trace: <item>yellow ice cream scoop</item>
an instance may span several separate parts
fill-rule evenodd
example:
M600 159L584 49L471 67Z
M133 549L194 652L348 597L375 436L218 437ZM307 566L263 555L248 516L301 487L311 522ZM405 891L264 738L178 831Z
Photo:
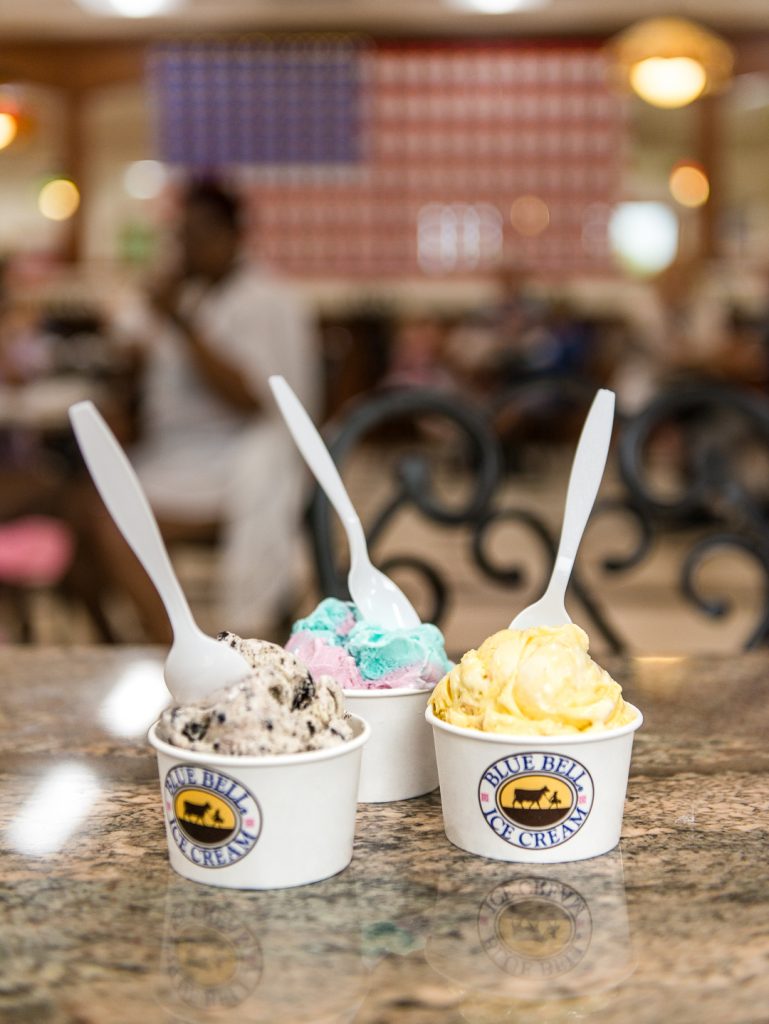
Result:
M435 716L450 724L489 732L532 735L555 735L612 729L630 723L636 716L635 710L624 702L620 685L590 657L588 636L579 626L571 623L560 626L502 630L489 637L478 649L467 652L460 661L438 684L429 700Z

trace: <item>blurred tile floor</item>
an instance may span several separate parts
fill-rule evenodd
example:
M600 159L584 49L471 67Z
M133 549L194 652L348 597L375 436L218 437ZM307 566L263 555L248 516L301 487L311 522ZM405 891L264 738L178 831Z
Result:
M631 550L634 540L627 519L614 513L592 518L578 557L578 568L608 620L633 653L653 656L738 651L759 618L763 583L748 558L728 551L706 562L699 576L703 592L710 597L728 597L733 604L731 613L722 619L710 619L684 599L677 582L685 556L702 531L668 534L655 542L649 557L635 569L614 575L601 570L602 558ZM531 532L513 523L501 524L488 535L488 553L495 562L520 565L525 579L519 587L504 586L486 577L473 561L471 531L429 523L410 508L397 514L374 554L378 560L397 554L416 555L432 563L450 584L451 599L443 626L449 651L455 655L478 643L490 633L505 626L521 608L541 594L547 575L546 557ZM545 453L527 461L528 469L511 477L498 497L498 506L535 512L555 532L559 531L571 455ZM391 491L390 473L399 453L378 448L363 451L345 470L345 480L364 521L369 520ZM93 642L91 626L78 610L65 607L50 594L41 594L34 603L35 632L39 641L55 643ZM188 549L173 555L200 626L213 632L223 627L210 603L211 553ZM442 465L436 470L435 489L446 502L458 502L467 491L469 477ZM304 583L297 597L299 613L309 611L317 599L306 538L302 538ZM110 609L111 617L127 642L142 640L131 609L118 599ZM608 645L573 594L566 601L573 619L589 631L594 653L606 652ZM420 606L425 607L425 589L413 572L396 576ZM611 462L599 497L609 498L621 492ZM279 642L285 641L286 626L259 627L262 634ZM340 533L340 551L345 552L344 541Z

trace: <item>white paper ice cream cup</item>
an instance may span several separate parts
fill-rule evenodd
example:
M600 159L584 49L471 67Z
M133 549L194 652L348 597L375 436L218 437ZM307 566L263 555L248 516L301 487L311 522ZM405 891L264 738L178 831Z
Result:
M352 717L353 739L329 749L296 754L265 756L227 756L183 750L158 739L154 724L147 737L157 753L164 817L171 867L185 878L210 885L242 889L276 889L313 883L342 871L351 861L362 749L370 737L370 729L362 719Z
M344 692L346 710L366 720L371 728L372 738L363 751L359 795L359 802L388 802L412 798L431 792L439 784L430 727L425 720L425 710L432 689L413 689L367 690L347 688Z
M620 836L634 732L644 719L635 707L636 718L629 724L607 732L553 737L500 735L451 725L437 718L428 706L425 716L433 731L440 782L444 827L448 839L464 851L497 860L526 863L555 863L580 860L600 855L616 847Z

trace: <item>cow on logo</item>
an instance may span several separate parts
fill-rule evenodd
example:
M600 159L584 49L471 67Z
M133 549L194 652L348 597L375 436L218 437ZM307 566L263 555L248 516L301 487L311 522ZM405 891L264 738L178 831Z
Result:
M211 805L208 801L204 804L199 804L186 800L184 802L184 815L188 818L196 818L200 822L202 822L206 814L211 809Z
M523 807L524 803L528 803L530 809L535 806L539 808L542 797L546 794L550 792L549 787L545 785L539 789L535 790L520 788L515 788L514 793L513 807L518 803Z

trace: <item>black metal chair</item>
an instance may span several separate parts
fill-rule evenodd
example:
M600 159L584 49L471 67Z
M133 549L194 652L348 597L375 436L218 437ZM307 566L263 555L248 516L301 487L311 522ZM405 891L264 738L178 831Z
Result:
M754 628L744 642L745 650L769 643L769 399L763 395L713 383L683 383L660 394L623 426L618 451L620 472L627 490L626 509L637 518L643 540L632 557L614 569L620 570L643 559L654 537L668 531L697 528L695 537L681 564L679 586L686 599L711 618L726 616L731 605L726 598L708 598L699 590L698 573L705 560L716 552L739 551L752 559L763 579L763 601ZM653 486L647 457L654 438L664 431L676 431L680 484L678 493L663 495ZM763 474L757 474L741 464L747 450L763 460Z
M452 393L418 388L396 389L373 392L346 409L344 419L328 432L330 452L340 468L364 440L398 428L402 451L392 468L393 487L366 530L369 544L374 551L397 513L409 507L438 528L462 528L474 562L483 576L507 587L520 588L526 581L526 572L516 563L501 565L493 558L489 541L493 529L500 524L514 522L528 531L542 559L542 583L543 589L553 564L557 539L533 510L500 504L500 492L505 477L503 449L493 427L494 409L484 410ZM346 569L336 552L333 512L321 490L316 487L310 508L309 521L319 591L324 595L347 598ZM428 551L391 556L379 565L385 572L407 569L420 575L432 595L428 606L420 609L423 619L441 624L451 597L451 584L444 572L430 562ZM441 457L464 467L472 483L465 498L452 505L434 489L434 462ZM597 600L575 572L570 586L612 650L623 650L623 640L607 620ZM431 442L415 428L429 417L455 433L454 444ZM519 399L525 405L534 393L543 393L539 382L512 391L505 400L509 403ZM573 387L566 398L588 406L595 390L589 387Z
M746 649L769 641L769 476L762 496L761 487L751 489L735 472L735 454L745 437L752 437L769 451L769 403L765 398L725 388L704 385L678 389L658 396L641 413L628 419L618 418L616 452L625 493L598 503L593 516L623 513L637 536L631 552L603 556L601 569L615 575L640 565L651 553L656 538L667 532L698 527L680 573L680 593L707 616L724 616L730 607L725 600L708 599L698 590L697 575L704 558L716 550L739 549L752 557L764 576L764 599L757 624L745 641ZM392 486L367 527L367 537L374 554L397 513L409 508L439 529L462 529L479 573L505 587L520 588L527 578L517 559L501 566L491 552L490 535L498 524L514 522L531 536L530 550L540 551L543 588L553 564L557 539L538 513L502 498L506 459L494 425L500 409L536 404L543 399L586 410L594 394L594 385L568 378L530 382L512 388L484 409L454 394L418 388L381 390L368 394L344 410L344 417L327 431L331 453L341 469L363 442L397 432L399 453L390 467L382 457L381 470L391 474ZM316 488L308 514L319 592L346 599L346 566L337 553L333 514L323 493ZM656 432L672 423L680 427L684 443L682 461L688 485L674 501L659 498L647 477L646 451ZM424 619L441 624L452 595L452 585L445 572L430 561L428 550L393 555L380 564L386 572L407 569L420 575L431 597L420 609ZM577 566L570 588L611 651L622 652L627 646L610 613ZM461 468L470 485L467 495L453 503L435 489L436 462L443 460ZM418 428L430 419L454 434L452 441L436 441L434 434Z

